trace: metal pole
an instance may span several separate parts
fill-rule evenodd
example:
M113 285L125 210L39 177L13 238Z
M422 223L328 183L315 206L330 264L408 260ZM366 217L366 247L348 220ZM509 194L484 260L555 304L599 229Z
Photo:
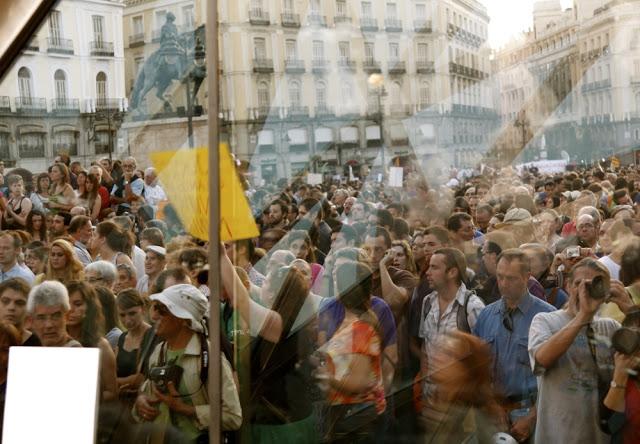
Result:
M219 106L218 25L218 0L210 0L207 4L205 32L206 38L206 66L209 67L207 77L208 99L208 132L209 160L209 262L210 311L209 324L211 365L209 367L209 393L210 413L209 436L211 444L220 444L222 440L221 429L221 376L220 317L218 313L220 309L220 221L220 189L218 113Z
M381 135L382 147L382 154L381 158L382 162L382 170L383 184L386 177L386 171L385 148L385 144L383 126L383 112L381 99L383 91L381 86L378 92L378 97L379 119L380 131Z
M188 142L189 148L194 148L193 133L193 124L192 120L193 116L193 105L191 95L191 75L189 74L186 80L185 85L186 89L187 111L187 120L188 138Z

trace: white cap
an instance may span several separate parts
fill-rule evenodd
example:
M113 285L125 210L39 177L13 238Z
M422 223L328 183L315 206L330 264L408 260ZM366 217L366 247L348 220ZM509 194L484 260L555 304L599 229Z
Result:
M166 256L166 249L162 247L154 245L148 245L145 251L151 251L164 257Z
M160 293L151 295L150 299L164 304L173 316L182 319L187 319L191 321L190 328L197 332L203 332L202 321L208 307L208 302L206 298L200 290L192 285L188 284L178 284L167 288Z

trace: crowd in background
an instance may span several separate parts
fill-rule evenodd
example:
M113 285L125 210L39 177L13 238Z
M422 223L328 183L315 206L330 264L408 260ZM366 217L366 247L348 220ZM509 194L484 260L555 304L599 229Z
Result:
M581 169L551 175L532 170L446 171L428 178L407 169L402 189L369 179L346 181L338 177L316 186L298 179L256 189L244 182L261 236L221 244L221 307L213 314L208 306L208 243L188 235L168 200L153 168L140 171L134 158L113 162L106 158L86 169L62 155L44 174L15 170L2 173L0 256L0 380L6 384L7 350L14 345L96 347L101 349L101 427L128 443L144 436L152 442L205 442L209 423L207 317L220 316L222 351L223 387L222 421L226 442L289 443L342 442L431 442L640 443L640 388L637 377L640 366L640 172L634 167Z

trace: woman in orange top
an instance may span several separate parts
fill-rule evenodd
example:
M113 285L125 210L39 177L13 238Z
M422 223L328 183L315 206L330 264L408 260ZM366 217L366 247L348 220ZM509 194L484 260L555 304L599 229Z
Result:
M370 309L370 299L372 283L371 270L366 264L351 262L342 265L336 272L336 283L340 301L345 306L345 318L332 338L320 348L321 360L317 378L323 381L328 393L329 408L326 417L326 432L331 442L357 442L371 437L377 423L386 406L381 366L382 362L382 343L376 316Z

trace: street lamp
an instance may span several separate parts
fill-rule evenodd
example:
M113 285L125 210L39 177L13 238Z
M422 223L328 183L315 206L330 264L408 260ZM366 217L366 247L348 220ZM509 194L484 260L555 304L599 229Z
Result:
M206 69L205 62L206 54L204 46L198 37L195 45L193 65L190 67L189 71L185 76L183 80L186 92L186 107L188 134L188 143L190 148L194 148L193 133L193 118L196 106L198 107L198 115L202 114L202 107L195 105L198 91L206 76Z
M368 78L368 84L377 95L377 103L378 107L377 118L380 129L380 131L382 142L382 154L381 158L382 162L382 168L383 180L386 176L386 169L385 150L384 141L383 120L382 97L386 96L386 92L384 86L384 75L377 73L373 73Z

